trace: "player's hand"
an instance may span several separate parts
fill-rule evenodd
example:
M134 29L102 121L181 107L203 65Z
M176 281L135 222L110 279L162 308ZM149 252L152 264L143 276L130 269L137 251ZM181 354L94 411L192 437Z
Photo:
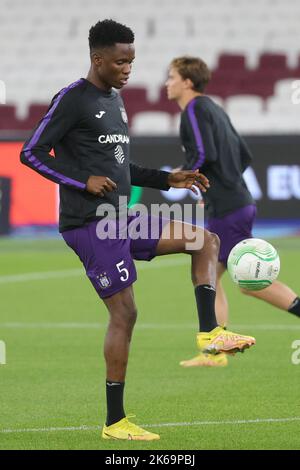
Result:
M104 176L90 176L87 182L86 186L86 190L93 195L103 197L108 192L110 192L116 189L117 187L116 183L109 178Z
M186 188L192 190L196 194L198 194L195 187L199 188L202 192L206 192L210 186L209 181L206 176L200 173L199 170L192 171L188 170L183 170L176 172L170 173L168 179L168 183L170 187L179 188Z
M174 173L178 172L182 170L182 167L177 167L171 170L173 171L170 172Z

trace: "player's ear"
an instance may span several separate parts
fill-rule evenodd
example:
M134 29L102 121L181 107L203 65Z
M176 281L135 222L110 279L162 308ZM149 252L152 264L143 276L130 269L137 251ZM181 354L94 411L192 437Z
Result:
M194 87L194 85L192 81L189 78L184 80L184 85L186 89L193 89Z
M93 63L98 67L102 65L102 58L99 54L99 53L96 52L92 52L91 55L91 59L92 63Z

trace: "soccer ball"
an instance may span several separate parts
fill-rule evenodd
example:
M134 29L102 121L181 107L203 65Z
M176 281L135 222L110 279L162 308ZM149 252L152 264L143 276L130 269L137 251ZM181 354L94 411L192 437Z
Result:
M280 269L280 259L276 250L271 244L262 239L250 238L239 242L230 252L228 260L228 270L233 281L243 288L249 290L261 290L269 286L278 276Z

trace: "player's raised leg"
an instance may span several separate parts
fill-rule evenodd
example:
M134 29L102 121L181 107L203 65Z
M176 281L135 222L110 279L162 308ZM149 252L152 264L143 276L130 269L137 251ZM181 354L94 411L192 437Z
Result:
M110 317L104 345L104 353L106 364L107 377L106 384L107 412L107 419L102 431L102 438L107 439L136 440L155 440L159 439L159 435L147 431L129 421L125 414L123 400L124 386L131 339L137 315L132 286L129 286L111 297L103 299L108 310Z
M275 280L271 285L266 288L259 291L252 291L241 289L242 293L249 296L260 299L278 308L291 313L300 318L300 299L294 291L288 286L279 281Z
M173 221L164 227L161 238L158 243L156 251L157 256L175 253L185 253L191 255L192 275L192 281L195 289L195 293L199 322L199 332L197 336L197 343L199 350L205 353L219 354L223 352L231 354L245 349L255 344L255 339L251 337L238 334L225 330L217 324L215 309L217 267L219 248L219 238L214 234L206 230L178 221ZM191 246L191 229L195 234L194 240L203 240L202 246L195 242L193 249Z

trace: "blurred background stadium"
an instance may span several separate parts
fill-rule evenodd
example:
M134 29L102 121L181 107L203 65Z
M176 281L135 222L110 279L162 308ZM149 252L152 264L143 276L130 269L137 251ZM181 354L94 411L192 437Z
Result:
M107 17L115 19L131 26L136 35L136 58L129 84L122 92L126 106L133 142L133 158L146 166L176 166L183 160L177 138L179 119L179 111L174 102L168 102L164 85L170 60L175 56L186 54L201 56L213 70L213 77L207 91L227 111L238 130L246 137L255 157L253 168L246 173L247 182L258 203L259 217L270 224L275 218L277 230L281 221L280 235L298 232L300 185L299 147L300 141L300 7L298 0L254 0L250 3L246 0L187 0L180 2L168 0L113 0L106 2L99 0L69 0L62 2L58 0L1 0L0 48L1 52L0 79L4 90L0 107L0 168L2 199L1 214L1 234L31 234L30 226L42 233L45 227L56 226L58 206L56 186L18 164L18 153L23 140L45 112L52 97L59 89L85 75L89 67L88 30L96 22ZM183 192L179 195L160 195L160 201L176 198L186 202L190 196ZM154 192L147 191L135 196L148 203Z

